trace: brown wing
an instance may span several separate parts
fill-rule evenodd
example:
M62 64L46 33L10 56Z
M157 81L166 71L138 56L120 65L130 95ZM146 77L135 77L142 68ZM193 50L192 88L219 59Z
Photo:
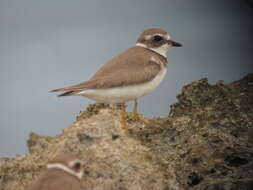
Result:
M72 95L86 89L103 89L136 84L144 83L149 81L153 79L159 72L161 68L160 65L150 59L150 55L144 51L140 51L140 49L131 48L116 57L103 66L90 80L76 85L54 90L52 92L59 91L66 91L65 93L60 95L61 96Z

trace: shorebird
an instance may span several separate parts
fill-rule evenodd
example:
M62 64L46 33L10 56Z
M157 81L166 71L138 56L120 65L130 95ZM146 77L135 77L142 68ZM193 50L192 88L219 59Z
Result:
M75 155L71 154L62 154L64 155L57 156L54 160L49 162L46 169L43 174L40 175L37 180L26 189L28 190L84 190L81 185L80 179L82 178L84 172L82 167L82 163L79 157Z
M137 41L136 45L126 50L113 58L105 64L88 80L79 84L53 90L51 92L63 91L63 93L57 96L84 96L101 103L115 104L120 103L125 103L129 101L134 101L134 105L133 114L135 118L145 122L146 120L138 113L137 106L137 99L150 93L156 89L164 78L167 70L167 59L166 52L172 47L180 47L181 44L172 40L170 36L165 30L158 28L151 28L142 32ZM126 115L124 108L121 112L122 119L124 122Z

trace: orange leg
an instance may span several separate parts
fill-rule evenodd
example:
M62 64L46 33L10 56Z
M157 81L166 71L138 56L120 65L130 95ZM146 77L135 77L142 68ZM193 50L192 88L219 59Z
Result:
M126 135L128 135L128 126L129 128L127 121L127 114L125 110L126 109L126 105L123 103L119 104L112 104L112 116L113 120L117 120L117 118L116 118L118 114L117 113L118 109L120 113L120 123Z
M132 114L134 119L137 120L138 120L146 124L150 123L149 122L148 119L145 118L145 117L138 113L138 104L137 100L138 99L134 100L134 106L133 113Z
M127 114L125 108L126 110L126 105L124 104L123 103L120 107L120 116L122 128L124 129L126 135L128 135L129 131L128 130L129 127L127 121Z

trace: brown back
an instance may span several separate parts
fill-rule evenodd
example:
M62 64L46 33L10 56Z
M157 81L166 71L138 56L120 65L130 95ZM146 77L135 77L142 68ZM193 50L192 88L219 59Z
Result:
M151 60L151 57L153 57L166 65L167 60L162 56L152 51L142 47L135 46L135 47L130 48L125 51L114 58L100 68L91 79L85 82L75 85L59 89L53 91L67 91L76 92L81 91L87 89L102 89L132 85L144 83L149 81L153 79L159 72L161 68L160 64L157 63Z

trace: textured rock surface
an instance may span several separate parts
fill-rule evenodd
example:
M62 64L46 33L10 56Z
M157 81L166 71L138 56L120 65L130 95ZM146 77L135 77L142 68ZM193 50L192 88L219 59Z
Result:
M227 190L248 190L253 189L253 73L238 81L228 84L218 83L211 86L205 78L185 86L178 98L178 103L172 105L169 116L164 118L152 118L149 125L145 125L132 119L131 115L128 116L130 131L129 136L125 135L119 121L119 116L114 114L111 109L104 105L91 105L85 112L81 112L75 123L68 127L59 135L55 137L44 137L32 133L28 142L30 154L8 158L0 158L0 190L23 190L25 186L35 179L48 161L61 151L69 151L81 153L86 166L85 175L82 180L83 185L88 189L101 190L175 190L180 189Z

